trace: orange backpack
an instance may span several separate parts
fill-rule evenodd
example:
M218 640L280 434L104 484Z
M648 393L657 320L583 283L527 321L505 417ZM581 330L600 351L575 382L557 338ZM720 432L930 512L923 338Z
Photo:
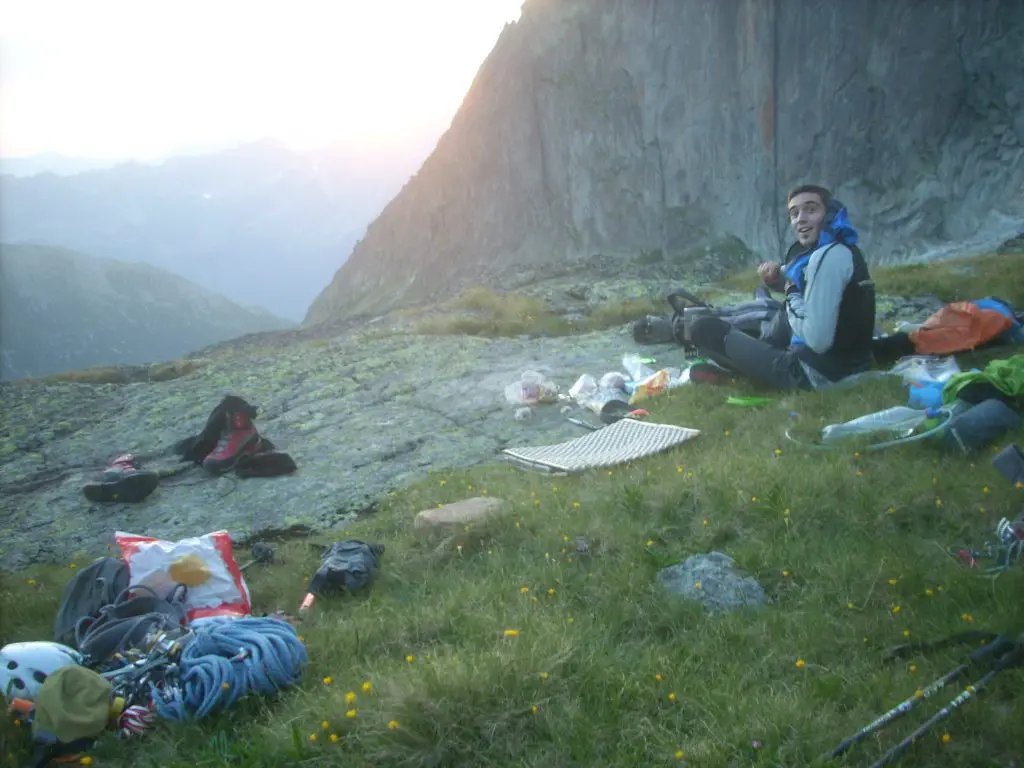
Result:
M974 303L965 301L948 304L934 314L917 330L910 333L909 337L918 354L943 355L972 350L1012 328L1014 323L1011 318L995 310L981 308Z

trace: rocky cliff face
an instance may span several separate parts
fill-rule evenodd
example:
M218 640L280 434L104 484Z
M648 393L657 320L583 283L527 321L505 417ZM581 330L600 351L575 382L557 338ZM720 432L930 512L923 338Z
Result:
M500 279L502 273L539 263L574 260L598 253L616 256L647 254L684 263L716 251L745 262L780 255L788 236L784 216L785 192L796 183L824 183L847 203L868 256L878 264L991 248L1024 228L1024 6L1023 0L946 0L935 2L784 0L526 0L520 21L506 28L437 149L373 224L305 318L308 324L386 308L451 290L459 282Z

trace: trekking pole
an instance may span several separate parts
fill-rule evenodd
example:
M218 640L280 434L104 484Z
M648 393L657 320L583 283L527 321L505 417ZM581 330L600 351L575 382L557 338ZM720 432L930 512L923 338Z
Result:
M879 730L908 712L919 701L929 698L960 676L974 664L990 654L1002 652L1013 646L1011 638L1004 634L997 637L972 653L966 660L953 670L921 690L920 694L916 693L891 709L853 735L843 740L829 755L833 758L839 756L871 734Z
M996 662L993 668L974 684L969 686L910 735L884 755L880 760L873 764L870 768L882 768L897 759L934 725L948 717L955 710L976 696L997 674L1005 669L1017 666L1024 662L1024 635L1020 640Z

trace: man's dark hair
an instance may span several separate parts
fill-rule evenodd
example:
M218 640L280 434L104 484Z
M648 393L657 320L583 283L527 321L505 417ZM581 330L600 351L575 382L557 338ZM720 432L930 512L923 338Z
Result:
M827 188L817 185L802 185L793 189L789 194L787 198L787 203L792 200L795 196L805 193L812 193L817 195L821 198L823 205L827 208L832 196L831 192Z

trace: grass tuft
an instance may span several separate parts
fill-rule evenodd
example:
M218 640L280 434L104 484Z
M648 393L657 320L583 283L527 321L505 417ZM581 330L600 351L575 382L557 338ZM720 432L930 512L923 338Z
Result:
M45 383L51 384L62 383L91 384L120 384L140 382L165 382L185 376L203 367L207 363L200 359L184 359L175 361L147 365L101 366L50 375L40 379Z
M647 314L665 314L668 305L648 299L631 299L600 304L587 315L574 319L568 319L554 311L541 299L514 293L499 293L483 287L475 287L442 307L440 313L423 318L416 323L416 332L424 334L453 334L495 337L511 337L525 335L547 337L562 336L600 330L640 319Z

